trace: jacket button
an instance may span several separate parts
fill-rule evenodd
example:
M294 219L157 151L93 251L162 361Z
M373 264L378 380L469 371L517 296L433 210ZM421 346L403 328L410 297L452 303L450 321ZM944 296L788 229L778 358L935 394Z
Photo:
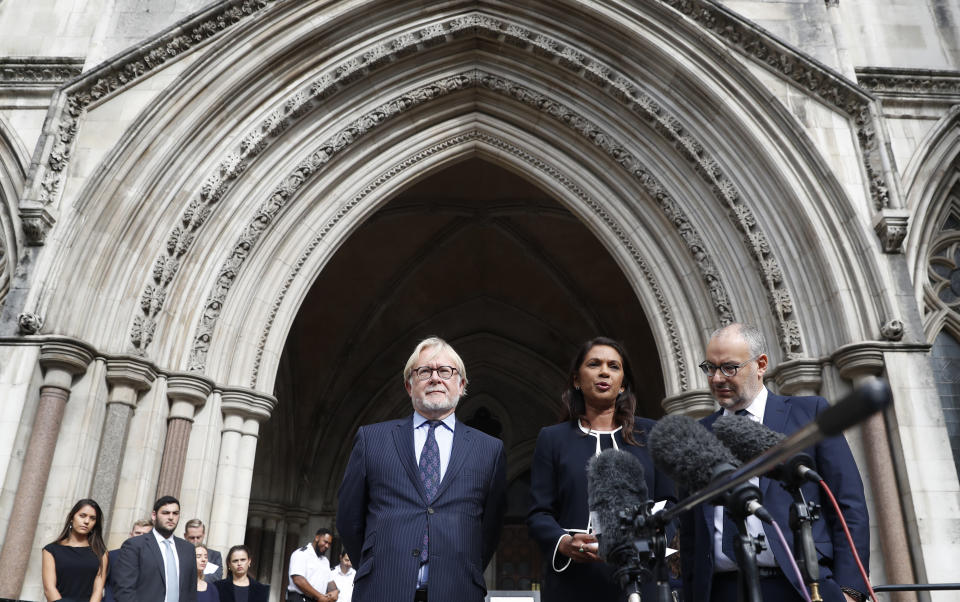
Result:
M430 514L434 514L434 509L432 507L428 507L427 511L429 515Z
M420 550L418 549L413 549L412 552L412 556L417 557L421 556L420 555Z

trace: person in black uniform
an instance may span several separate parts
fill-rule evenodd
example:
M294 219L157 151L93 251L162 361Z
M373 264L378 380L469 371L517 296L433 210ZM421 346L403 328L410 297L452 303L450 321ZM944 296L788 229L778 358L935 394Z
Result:
M71 509L63 529L55 541L45 546L42 552L42 583L46 599L52 601L62 600L71 602L90 601L98 602L102 599L108 564L107 550L102 536L103 513L97 502L91 499L81 499Z
M642 462L648 492L653 499L675 501L675 489L672 480L655 468L646 446L646 436L655 421L635 416L636 403L633 378L629 360L621 344L609 338L599 337L586 342L573 362L562 398L566 409L566 420L559 424L542 429L538 438L531 467L531 507L526 520L530 534L542 546L545 562L541 594L543 602L583 601L612 602L627 598L612 578L613 569L597 555L597 542L589 514L586 470L588 461L605 449L615 448L632 454ZM654 599L654 584L647 584L642 593L643 599Z

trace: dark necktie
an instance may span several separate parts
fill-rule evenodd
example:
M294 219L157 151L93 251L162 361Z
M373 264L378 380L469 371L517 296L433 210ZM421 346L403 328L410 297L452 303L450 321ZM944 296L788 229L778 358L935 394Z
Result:
M424 488L428 502L432 502L436 496L440 482L440 460L439 447L436 440L435 431L440 421L433 420L428 421L429 429L426 441L421 452L419 463L420 478ZM420 558L421 562L427 562L428 552L429 529L424 529Z
M725 556L736 562L734 539L738 531L737 527L731 518L728 509L724 506L723 517L722 550ZM749 412L745 409L740 409L735 412L736 415L749 418Z

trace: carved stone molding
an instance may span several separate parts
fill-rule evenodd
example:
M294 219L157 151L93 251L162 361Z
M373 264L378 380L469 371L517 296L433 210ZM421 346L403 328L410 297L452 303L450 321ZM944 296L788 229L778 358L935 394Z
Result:
M59 86L67 81L80 75L84 62L84 57L33 57L11 58L7 57L0 59L0 87L47 86Z
M661 401L661 405L667 414L681 414L690 416L694 418L700 418L712 412L716 409L716 404L709 391L703 391L702 390L688 392L666 398Z
M923 98L935 98L947 100L954 103L960 100L960 71L864 67L855 69L859 85L880 97Z
M773 377L780 393L784 395L807 394L815 394L819 391L822 384L822 363L816 360L802 359L797 359L778 365Z
M898 319L891 319L881 324L881 335L885 340L892 341L899 341L903 338L905 331L904 323Z
M881 154L885 152L878 140L876 117L870 112L874 99L870 94L831 69L776 38L761 28L712 0L660 0L715 35L740 52L794 83L798 87L848 115L855 124L870 192L876 209L881 209L890 205L890 190L897 182L888 182L884 172Z
M50 341L42 344L39 358L39 362L44 372L44 386L53 386L67 391L71 390L73 377L84 373L94 356L91 350L87 347L71 341Z
M55 222L54 218L46 207L25 207L20 210L21 223L27 244L33 246L41 246L45 243L46 237Z
M290 271L272 306L265 326L260 336L250 383L251 388L256 386L265 345L277 314L291 285L309 258L323 240L342 218L372 192L416 164L440 152L465 143L480 142L520 159L559 183L599 215L616 236L621 245L628 250L657 300L660 319L669 335L672 355L676 364L681 391L689 387L689 377L680 342L680 337L672 310L663 291L649 266L624 230L603 208L602 204L592 198L571 179L558 169L502 139L479 130L472 130L444 140L411 156L379 174L360 192L348 201L341 205L335 216L328 221L306 247Z
M108 403L122 403L135 408L137 403L138 393L149 389L156 378L157 372L155 366L138 357L121 356L106 359L106 380L111 389L111 394L108 399Z
M854 380L864 376L876 376L882 373L885 365L883 353L889 347L873 342L864 342L846 345L836 350L832 356L832 360L837 367L842 378Z
M896 254L902 252L902 244L907 234L910 212L909 210L899 210L885 209L874 216L873 223L874 229L881 242L883 252L889 254Z
M234 415L247 419L252 419L262 423L269 419L278 403L276 398L250 389L231 388L223 390L221 394L221 411L225 417Z
M194 373L172 373L167 378L167 395L171 406L168 418L180 418L192 422L195 412L205 404L214 386L213 382L206 378Z

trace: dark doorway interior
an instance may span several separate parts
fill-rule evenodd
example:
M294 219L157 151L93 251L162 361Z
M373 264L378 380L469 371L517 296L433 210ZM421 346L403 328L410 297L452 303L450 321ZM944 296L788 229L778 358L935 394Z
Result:
M461 401L457 416L504 439L510 475L510 512L499 559L498 582L518 588L538 579L539 562L523 528L530 459L539 428L557 422L568 365L581 342L600 333L622 340L631 354L641 402L640 414L657 418L664 393L660 362L646 318L627 279L599 239L566 208L517 174L480 159L467 159L408 187L368 220L342 246L325 267L303 303L287 341L275 392L280 406L262 430L251 499L265 506L306 509L312 516L335 513L336 493L357 426L405 415L412 411L399 377L408 354L421 338L435 333L451 342L465 360L469 379L468 395Z

